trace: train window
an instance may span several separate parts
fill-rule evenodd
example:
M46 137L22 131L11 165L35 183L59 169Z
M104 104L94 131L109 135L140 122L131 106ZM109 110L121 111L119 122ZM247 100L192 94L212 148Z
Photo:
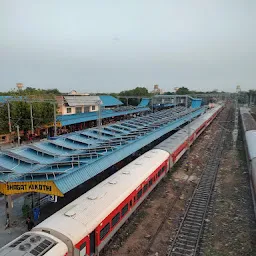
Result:
M103 240L104 238L108 233L110 229L110 223L109 223L105 225L103 229L101 229L100 234L100 240Z
M134 204L136 201L136 197L134 195Z
M137 200L139 200L142 195L142 189L138 191L140 192L137 193Z
M132 200L130 200L130 207L132 207Z
M158 171L158 177L160 177L161 173L161 171Z
M120 213L118 212L112 219L112 227L113 227L119 222L120 218Z
M80 249L79 256L83 256L86 255L86 242L84 242L80 247Z
M128 204L127 204L122 208L121 213L122 218L127 212L128 210Z
M149 188L152 184L153 182L152 178L149 182Z
M146 184L143 188L143 193L145 193L146 192L148 188L148 184Z

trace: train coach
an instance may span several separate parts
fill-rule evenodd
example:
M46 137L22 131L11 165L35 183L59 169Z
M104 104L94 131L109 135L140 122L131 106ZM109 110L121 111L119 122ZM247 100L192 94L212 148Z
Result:
M99 255L100 252L112 237L131 215L166 174L173 165L185 152L188 145L188 141L192 144L195 140L205 129L221 110L223 106L218 106L208 111L200 117L189 124L153 149L147 152L72 202L39 224L30 232L24 234L0 249L0 256L40 256L44 255L49 256L74 256Z
M164 150L165 151L169 152L170 156L170 166L172 167L184 154L187 150L188 148L201 134L210 124L223 108L223 106L216 106L215 108L208 111L204 114L190 123L190 124L186 126L156 146L155 148Z
M243 133L245 134L246 131L255 130L256 130L256 122L250 113L248 108L242 107L240 109L240 113L242 124Z
M154 149L144 154L75 200L35 227L33 231L51 235L57 238L66 244L68 250L63 254L62 252L58 254L53 253L48 255L72 255L76 256L93 255L97 255L120 227L142 202L145 198L160 181L165 175L169 167L169 153L158 149ZM49 243L48 247L44 250L49 252L54 249L53 243ZM28 234L26 233L19 239L24 241L25 244L29 242L29 238L23 239ZM33 255L32 249L28 255ZM11 247L14 245L10 244L5 247ZM35 255L42 256L43 252ZM16 240L12 243L16 246ZM6 255L0 251L0 255ZM55 241L56 246L59 241ZM13 254L16 255L25 255L23 254Z
M248 108L241 107L240 109L240 113L242 126L243 137L246 155L247 157L247 161L250 179L250 183L253 200L254 206L254 211L256 215L256 200L255 202L256 194L256 122L253 117L250 113Z
M255 196L256 188L256 130L250 130L245 133L246 142L248 154L249 166L249 172L251 175L251 177L254 193Z

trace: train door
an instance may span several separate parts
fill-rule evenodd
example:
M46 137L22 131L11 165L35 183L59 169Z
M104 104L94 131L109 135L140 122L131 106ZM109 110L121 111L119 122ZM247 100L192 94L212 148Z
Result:
M85 242L81 244L79 250L79 256L86 256L87 255L86 252L87 251L86 242Z
M94 231L90 233L90 255L94 255L95 251L95 229Z
M75 244L74 253L71 255L78 256L89 256L90 247L89 240L89 235L87 236L83 239L76 245Z

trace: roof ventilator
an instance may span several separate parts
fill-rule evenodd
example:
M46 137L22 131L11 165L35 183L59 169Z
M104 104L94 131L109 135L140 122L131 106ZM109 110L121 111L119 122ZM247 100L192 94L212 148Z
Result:
M117 184L117 180L113 179L114 180L110 180L108 183L112 185Z
M64 213L64 215L68 217L72 217L76 215L76 213L73 209L77 206L75 204L71 209Z
M39 236L34 236L36 237L31 237L30 240L30 242L34 243L40 241L41 239L41 237Z
M27 243L23 244L22 243L19 247L19 248L21 251L25 251L31 248L31 244Z
M10 245L10 247L14 248L15 247L24 241L29 237L31 236L29 235L25 235L23 236Z
M90 200L95 200L99 197L98 196L97 194L91 194L90 196L89 194L87 198Z

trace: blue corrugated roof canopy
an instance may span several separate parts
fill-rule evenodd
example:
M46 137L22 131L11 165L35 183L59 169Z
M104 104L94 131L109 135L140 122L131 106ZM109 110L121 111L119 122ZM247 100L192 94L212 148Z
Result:
M5 103L9 100L18 98L21 99L23 98L21 96L17 97L11 96L0 96L0 103Z
M123 105L123 103L119 100L110 95L101 95L99 96L103 104L101 106L105 107L114 106Z
M57 116L57 121L61 122L61 124L62 126L80 123L89 121L93 121L98 119L98 112L88 112L84 113L68 115L61 115ZM113 110L103 110L101 114L101 117L104 118L110 118L112 117L124 115L137 113L151 110L148 108L136 108L134 109L130 109L132 110L114 112Z
M138 106L141 107L145 107L149 105L150 99L151 98L143 98L139 104Z
M53 181L61 193L65 193L120 161L160 137L188 121L204 112L203 108L189 110L182 106L176 108L152 113L148 115L103 126L99 131L96 127L89 129L60 136L54 140L46 140L15 149L10 149L3 151L0 155L0 180L11 182L20 181ZM177 119L177 113L179 113L179 119Z
M203 99L191 98L192 101L191 106L193 108L197 108L201 106L202 100Z

